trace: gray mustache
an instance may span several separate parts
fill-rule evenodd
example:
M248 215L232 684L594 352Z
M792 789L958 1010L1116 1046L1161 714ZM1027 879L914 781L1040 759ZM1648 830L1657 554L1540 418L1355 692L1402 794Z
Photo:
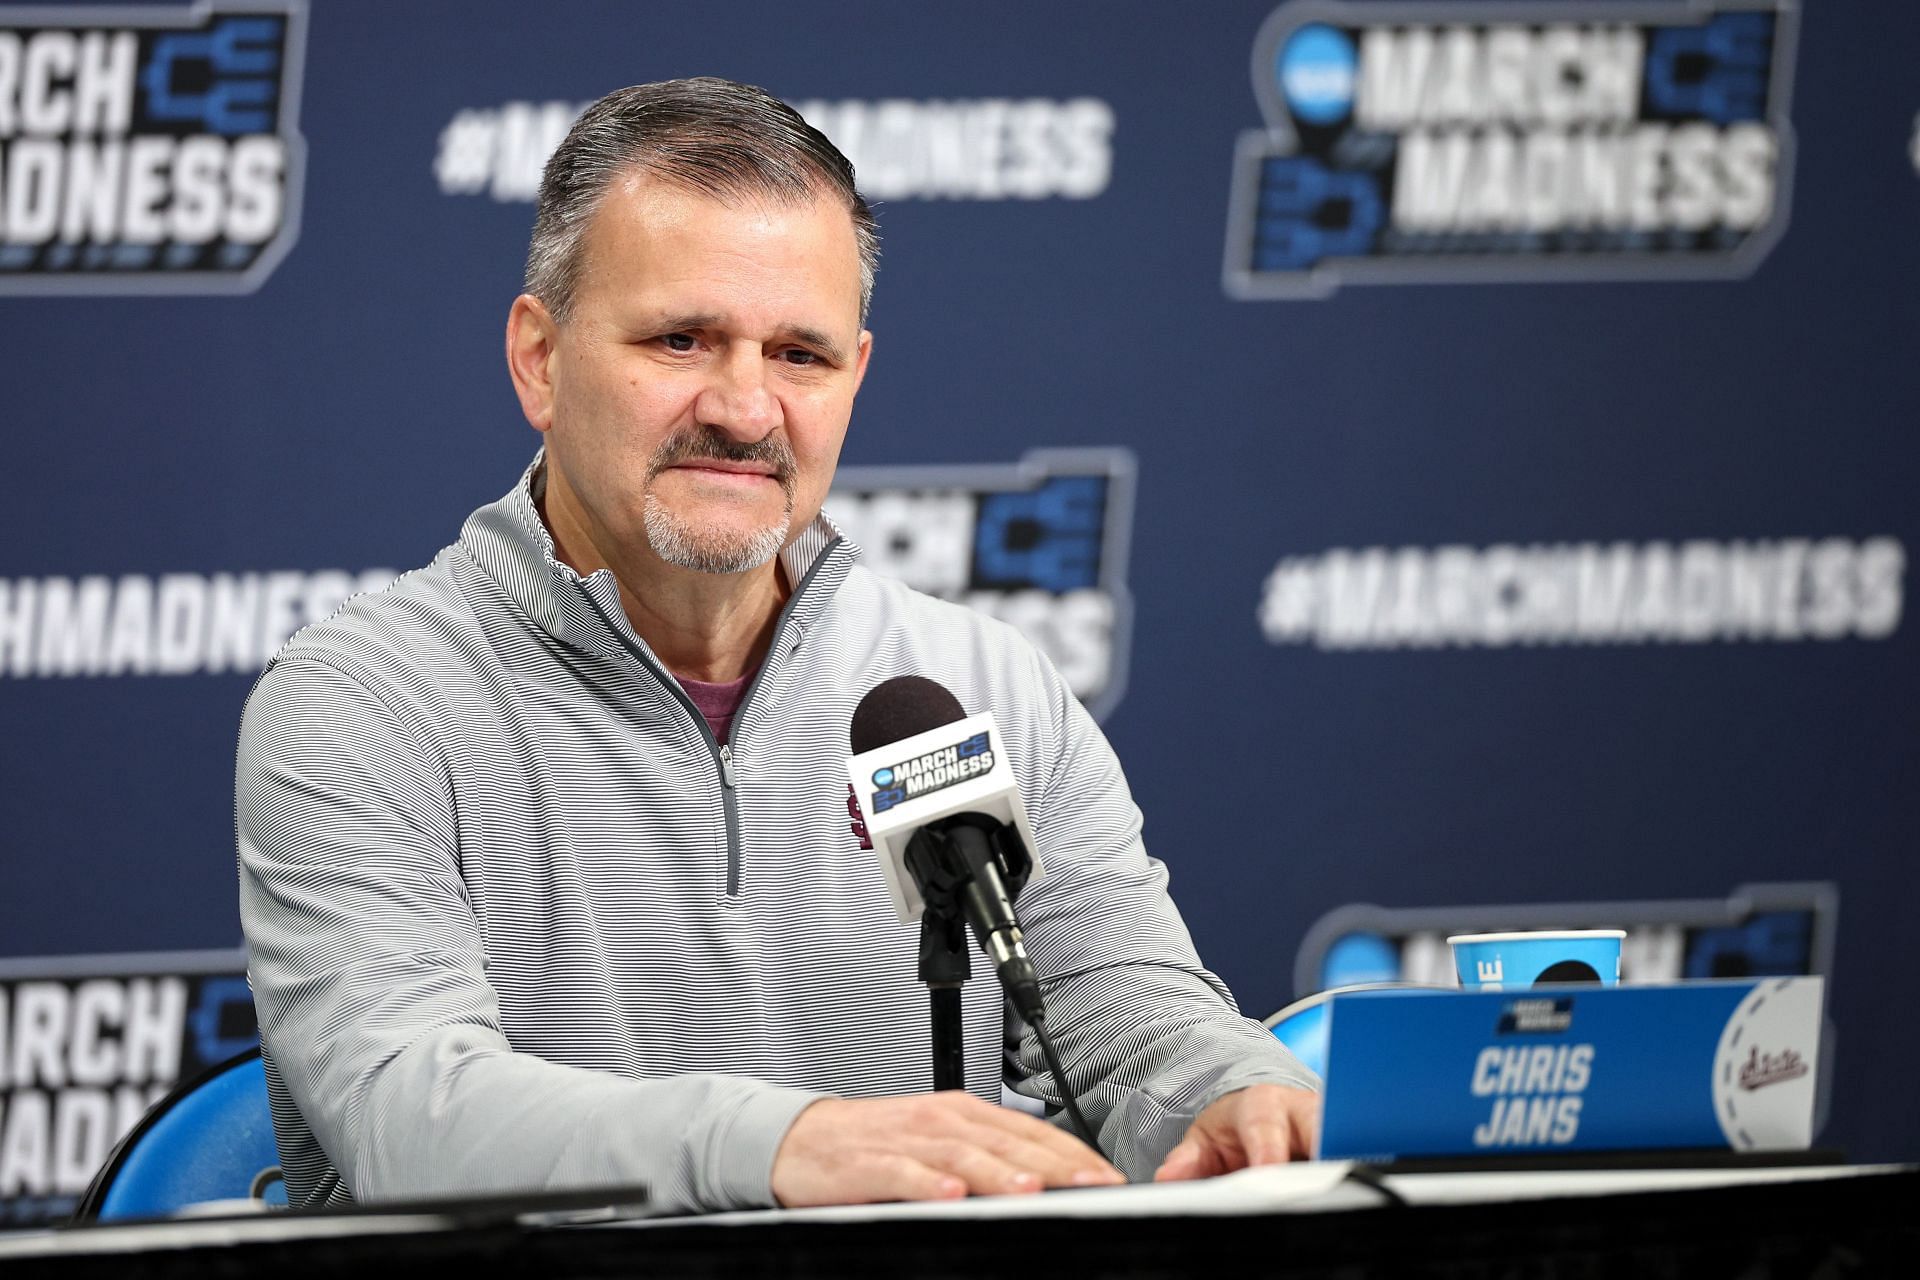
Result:
M702 426L671 437L657 450L649 469L649 480L667 469L687 462L704 460L767 465L774 469L774 477L786 490L791 491L796 462L790 447L782 437L770 436L758 441L746 442L731 440L714 428Z

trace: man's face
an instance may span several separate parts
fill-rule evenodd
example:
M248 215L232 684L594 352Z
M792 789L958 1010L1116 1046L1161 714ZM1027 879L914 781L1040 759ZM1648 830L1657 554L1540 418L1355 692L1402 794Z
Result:
M530 386L513 360L528 418L548 435L547 519L564 542L584 534L608 563L647 553L669 563L710 572L737 572L762 565L814 519L828 490L871 345L859 322L860 274L855 232L847 210L827 198L790 206L748 198L725 204L656 180L638 176L615 182L588 227L572 315L564 325L524 315L521 300L509 336L510 358L526 323L543 326L545 386Z

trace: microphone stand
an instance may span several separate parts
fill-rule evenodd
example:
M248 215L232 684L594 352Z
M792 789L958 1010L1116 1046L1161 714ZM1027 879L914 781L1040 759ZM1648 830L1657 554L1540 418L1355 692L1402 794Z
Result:
M919 951L919 977L929 988L934 1090L941 1091L964 1088L964 1046L961 989L971 975L965 924L956 895L938 910L930 899L922 918Z
M1045 1025L1045 1013L1037 976L1020 940L1021 932L1011 906L1031 875L1031 857L1010 827L979 813L965 812L922 826L910 838L902 860L921 891L924 905L919 954L919 975L930 991L934 1086L937 1091L964 1088L961 987L971 974L967 942L968 916L993 961L1007 999L1030 1025L1055 1079L1064 1106L1083 1142L1104 1155L1074 1096L1065 1069Z

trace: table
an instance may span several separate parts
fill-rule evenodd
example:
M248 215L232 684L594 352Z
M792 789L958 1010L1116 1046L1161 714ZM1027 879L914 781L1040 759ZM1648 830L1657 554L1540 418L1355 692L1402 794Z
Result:
M261 1216L22 1233L0 1237L0 1267L7 1275L110 1276L337 1276L351 1269L444 1266L461 1276L710 1276L897 1274L945 1277L1031 1273L1131 1277L1254 1274L1347 1279L1358 1276L1808 1275L1827 1267L1843 1274L1920 1274L1920 1166L1525 1173L1422 1173L1358 1181L1350 1165L1328 1162L1258 1170L1188 1186L1097 1189L938 1204L721 1214L690 1218L584 1222L580 1214L517 1215L498 1203L433 1211Z

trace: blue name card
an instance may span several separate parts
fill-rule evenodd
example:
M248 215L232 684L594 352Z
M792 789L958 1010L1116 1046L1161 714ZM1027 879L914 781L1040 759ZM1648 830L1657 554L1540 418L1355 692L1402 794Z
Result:
M1502 1153L1721 1148L1746 1151L1803 1149L1811 1145L1823 993L1822 978L1800 977L1691 982L1656 986L1570 986L1498 991L1381 990L1335 995L1331 1002L1320 1158L1378 1160L1418 1156L1496 1156Z

